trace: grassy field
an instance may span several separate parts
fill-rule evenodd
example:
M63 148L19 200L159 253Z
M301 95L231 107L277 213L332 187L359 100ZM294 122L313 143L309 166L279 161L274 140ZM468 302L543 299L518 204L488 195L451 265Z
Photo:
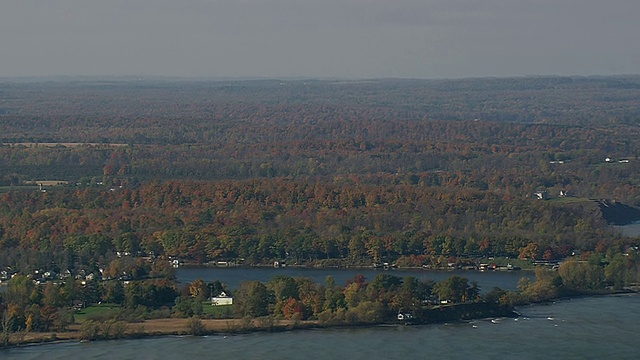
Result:
M226 318L232 317L234 314L234 305L220 305L216 306L212 305L208 300L203 303L203 317Z
M587 198L577 197L560 197L556 198L552 198L547 201L565 204L579 203L586 202L592 202L593 200Z
M122 307L116 304L97 304L78 311L74 314L75 322L79 324L91 319L102 318L107 318L111 315L114 315L122 310ZM211 318L224 319L234 317L234 309L233 305L224 305L214 306L208 301L204 301L202 304L204 318Z
M74 314L75 322L80 324L93 317L105 317L109 315L114 314L120 311L121 307L116 304L97 304L86 308L79 311Z
M39 186L40 185L49 187L50 186L68 185L70 181L60 180L37 180L33 181L29 181L24 183L27 185L35 185Z
M40 190L40 184L45 188L43 189L62 186L68 185L70 181L60 180L39 180L37 181L29 181L24 183L24 185L10 186L0 186L0 193L3 193L11 191L24 190Z

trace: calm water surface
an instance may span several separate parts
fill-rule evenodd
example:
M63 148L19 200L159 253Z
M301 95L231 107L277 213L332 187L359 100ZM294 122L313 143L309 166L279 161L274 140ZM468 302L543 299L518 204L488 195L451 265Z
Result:
M401 326L385 326L354 329L304 330L280 333L261 333L228 336L216 335L205 337L170 337L85 343L66 343L32 346L0 351L0 359L179 359L202 358L251 359L367 359L494 359L499 358L534 359L640 359L638 336L640 329L640 295L628 295L582 298L520 308L522 316L516 319L488 319L462 323L428 325L411 327Z
M232 290L237 288L242 281L258 280L265 283L275 276L280 275L295 277L306 277L318 283L324 283L328 275L333 276L338 286L344 286L348 280L353 279L357 274L361 274L371 281L379 274L387 274L402 277L411 276L421 279L429 279L435 281L441 281L453 275L457 275L465 277L472 281L478 282L482 292L489 292L496 286L506 290L514 290L518 282L522 277L535 278L532 271L490 271L486 272L472 271L444 271L413 269L378 270L374 269L320 269L298 268L289 267L285 268L191 268L183 267L177 270L177 278L182 283L191 282L198 278L208 282L218 280L228 285Z
M614 226L614 228L621 232L622 236L633 237L640 237L640 221L639 221L626 225L618 226Z

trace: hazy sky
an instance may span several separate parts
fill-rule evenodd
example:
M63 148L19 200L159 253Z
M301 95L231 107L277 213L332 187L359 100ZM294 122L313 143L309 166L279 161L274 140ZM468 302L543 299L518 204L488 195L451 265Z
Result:
M344 77L348 78L399 77L431 78L538 75L599 75L640 73L640 0L0 0L0 76L85 75L139 75L211 77L260 76L269 77Z

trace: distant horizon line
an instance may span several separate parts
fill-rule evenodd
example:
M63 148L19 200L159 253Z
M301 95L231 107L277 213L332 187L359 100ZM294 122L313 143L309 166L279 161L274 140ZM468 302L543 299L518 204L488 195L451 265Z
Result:
M640 73L630 73L628 74L615 74L569 75L545 74L533 75L491 76L436 77L350 77L328 76L183 76L161 75L37 75L15 76L0 76L0 82L4 81L21 82L66 81L91 80L148 81L191 81L195 82L200 81L344 81L351 82L374 81L413 80L420 81L442 81L496 79L574 78L572 79L622 78L639 77Z

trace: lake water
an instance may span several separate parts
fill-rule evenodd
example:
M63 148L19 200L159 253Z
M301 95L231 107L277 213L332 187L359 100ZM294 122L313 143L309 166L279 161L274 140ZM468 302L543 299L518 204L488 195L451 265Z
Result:
M495 359L499 358L534 359L637 359L640 354L638 335L640 331L640 295L634 294L573 299L518 309L522 315L518 318L489 319L458 323L417 326L381 326L369 328L302 330L280 333L258 333L232 336L216 335L205 337L169 337L84 343L73 342L0 350L0 359L179 359L202 358L245 359L366 359Z
M640 235L640 221L626 225L616 226L613 227L616 229L624 236L631 237L639 237Z
M184 267L177 270L177 278L182 284L187 283L199 278L207 282L218 280L229 286L231 290L236 289L242 281L248 281L257 280L265 283L275 276L280 275L295 277L306 277L318 283L324 283L328 275L333 276L338 286L344 286L348 280L352 279L358 274L362 274L367 280L371 281L379 274L387 274L400 277L413 276L421 280L428 279L435 281L441 281L453 275L458 275L478 283L483 293L489 292L495 287L499 287L505 290L514 290L518 282L522 277L535 278L532 271L489 271L485 272L473 271L443 271L416 269L397 269L389 270L360 268L356 269L326 269L296 268L292 267L280 268L206 268L196 267L192 268Z

